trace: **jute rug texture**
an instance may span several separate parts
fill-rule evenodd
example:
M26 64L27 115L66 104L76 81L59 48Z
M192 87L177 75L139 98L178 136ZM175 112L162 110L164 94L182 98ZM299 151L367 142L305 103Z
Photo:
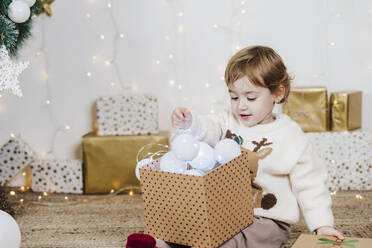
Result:
M121 195L99 196L52 194L38 200L40 193L28 192L16 197L9 197L16 212L15 217L21 229L22 237L22 248L68 248L80 247L99 248L110 247L114 248L125 247L127 235L136 232L146 232L145 227L143 203L141 195ZM332 196L333 202L333 210L335 217L335 226L347 236L367 238L372 238L372 191L365 192L345 191ZM284 247L289 248L301 233L309 233L302 218L301 221L291 227L292 231L291 238ZM25 199L23 204L18 203L20 198ZM355 195L360 195L363 199L358 199Z

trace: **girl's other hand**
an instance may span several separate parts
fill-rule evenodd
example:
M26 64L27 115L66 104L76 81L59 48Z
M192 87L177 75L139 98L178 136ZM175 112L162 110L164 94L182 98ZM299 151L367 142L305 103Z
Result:
M334 236L341 240L343 240L345 239L342 233L335 229L331 227L327 226L322 226L324 227L319 227L316 231L317 235L327 235Z
M172 122L172 127L175 128L183 129L187 129L191 126L192 120L192 115L190 111L186 108L182 107L178 107L174 109L171 116Z

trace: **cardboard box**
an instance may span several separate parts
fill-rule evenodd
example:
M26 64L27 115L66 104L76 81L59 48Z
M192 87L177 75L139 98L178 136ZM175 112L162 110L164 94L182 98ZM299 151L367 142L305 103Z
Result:
M159 171L159 160L145 166L140 169L147 233L162 240L179 244L207 248L217 247L238 233L254 221L253 211L254 199L251 186L251 168L257 168L257 156L252 156L252 152L243 151L241 155L227 163L210 171L203 176L195 176Z
M338 241L336 237L330 236L317 235L301 234L300 236L292 247L293 248L329 248L333 247L344 248L351 248L349 247L358 248L371 248L372 246L372 239L360 238L354 238L346 237L344 241L339 240Z

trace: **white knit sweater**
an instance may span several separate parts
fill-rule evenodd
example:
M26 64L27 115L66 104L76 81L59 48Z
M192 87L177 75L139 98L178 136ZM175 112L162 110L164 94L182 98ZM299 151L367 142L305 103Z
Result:
M265 158L259 161L259 168L254 182L262 187L264 194L271 193L275 195L277 199L276 205L270 209L254 208L254 215L270 218L292 224L298 222L300 214L299 207L301 208L303 214L309 230L313 231L319 227L324 226L333 226L333 216L331 208L331 200L329 192L326 186L327 176L326 167L316 155L307 138L299 126L286 115L282 114L275 114L275 119L272 123L258 125L248 128L241 124L231 114L223 113L218 115L198 116L193 114L192 119L191 132L202 140L214 147L218 140L224 137L228 129L234 133L240 135L243 139L243 147L253 150L254 146L252 141L260 142L263 138L267 138L267 142L273 142L268 147L272 147L272 152Z

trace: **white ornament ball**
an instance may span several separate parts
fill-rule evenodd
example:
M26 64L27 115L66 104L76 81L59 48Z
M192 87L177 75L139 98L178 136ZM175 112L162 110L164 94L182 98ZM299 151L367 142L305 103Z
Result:
M187 165L185 161L180 161L182 160L177 159L176 155L171 151L163 155L160 159L160 170L163 171L177 173L182 173L187 170Z
M190 160L190 164L193 168L205 171L208 171L214 168L216 161L214 157L214 149L206 143L204 142L200 142L199 144L200 148L198 153L196 157L191 161Z
M139 169L145 165L151 163L153 160L150 158L145 158L147 159L143 159L137 163L135 170L135 173L138 180L140 180L140 173Z
M27 3L26 3L22 1L14 1L9 5L8 10L8 15L11 20L16 23L22 23L28 20L30 16L30 8Z
M1 247L12 248L19 248L21 243L21 235L19 227L15 220L14 220L12 216L5 212L0 210L0 241Z
M199 142L195 137L190 134L186 133L179 135L173 140L172 144L171 149L179 160L188 161L192 160L197 156L199 149Z
M204 174L204 172L200 170L194 169L189 169L191 170L186 170L183 174L198 176L203 176Z
M15 0L18 1L22 1L26 3L29 7L31 7L35 4L36 0Z
M231 139L221 139L216 145L214 151L216 161L221 164L224 164L228 162L241 154L241 150L239 144L235 141Z

